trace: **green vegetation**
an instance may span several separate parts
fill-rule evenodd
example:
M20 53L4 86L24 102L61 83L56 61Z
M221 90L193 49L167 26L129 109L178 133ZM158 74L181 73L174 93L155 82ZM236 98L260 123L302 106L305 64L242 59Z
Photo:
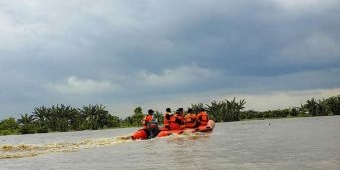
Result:
M56 132L61 132L85 130L88 129L93 130L109 128L140 126L144 115L141 107L135 107L133 115L122 119L109 113L102 104L84 106L81 108L75 108L61 104L62 105L53 105L50 107L41 106L35 108L32 114L22 114L18 120L12 117L0 121L0 135L21 134ZM340 95L317 101L315 99L307 100L305 104L301 104L301 106L287 109L277 110L261 111L249 110L243 111L246 102L244 99L238 101L234 98L233 100L213 101L209 104L200 103L191 105L192 109L197 113L201 108L205 108L208 110L210 118L218 122L226 122L250 119L282 118L289 117L323 116L334 115L340 115ZM161 112L155 111L155 115L159 122L163 122L163 116Z

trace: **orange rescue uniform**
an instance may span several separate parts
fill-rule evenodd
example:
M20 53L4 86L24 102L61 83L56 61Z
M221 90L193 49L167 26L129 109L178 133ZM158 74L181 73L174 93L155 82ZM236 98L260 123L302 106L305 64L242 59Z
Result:
M169 112L167 112L164 114L164 118L163 123L164 127L165 127L169 128L170 126L170 120L171 116Z
M201 123L198 125L202 126L206 126L209 120L208 115L205 111L201 111L203 112L198 113L197 117L197 121Z
M155 127L158 125L154 123L152 123L153 121L153 115L149 115L151 114L147 115L146 115L143 120L143 124L144 128L151 127Z
M196 125L196 118L197 120L196 114L192 113L188 113L185 117L185 124L187 128L194 128Z
M184 120L183 116L179 115L176 112L170 119L170 129L173 130L180 130L184 128L182 125L184 124Z

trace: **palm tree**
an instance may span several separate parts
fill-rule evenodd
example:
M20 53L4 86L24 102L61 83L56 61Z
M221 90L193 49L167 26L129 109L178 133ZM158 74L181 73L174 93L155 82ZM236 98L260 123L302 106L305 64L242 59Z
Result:
M98 117L97 121L98 127L102 129L105 127L103 126L106 126L108 122L108 115L109 115L108 111L105 110L105 106L101 105L102 104L98 105L98 103L95 107L96 109L97 119Z
M329 109L333 115L340 115L340 95L332 97L331 97L327 99L326 98L326 102L327 104Z
M90 129L92 122L93 118L92 114L93 116L92 111L93 113L92 109L92 105L88 105L90 106L83 106L83 108L82 109L78 109L78 110L80 114L81 115L82 115L85 120L84 121L84 128L86 129Z
M233 116L234 120L238 121L240 120L239 116L241 111L242 110L246 107L243 106L246 104L245 99L240 100L238 103L235 101L235 97L233 100L234 106L234 114Z
M218 102L214 100L212 103L211 101L211 105L206 105L209 111L209 115L210 119L212 119L217 122L220 122L224 120L223 116L224 117L227 113L226 106L225 104L227 104L223 101Z
M70 111L69 120L69 124L71 129L74 130L83 130L83 124L84 124L86 119L84 115L78 110L80 109L76 109L74 108Z
M84 106L82 110L80 110L80 112L85 118L85 123L87 128L95 130L99 128L104 128L104 127L108 122L108 111L106 111L104 106L100 104L100 105L97 104L95 105Z
M191 104L191 109L195 112L193 113L198 113L203 107L204 109L204 104L202 103L199 103L195 104Z
M108 119L107 126L110 128L115 127L119 127L121 122L121 119L120 121L119 117L111 115L111 114L108 115Z
M35 119L33 115L28 115L26 112L23 116L21 113L20 117L22 117L18 119L18 123L22 125L32 124L33 123Z
M37 122L38 128L47 129L48 129L48 122L50 115L51 109L44 106L40 106L42 107L36 107L32 113L34 118Z
M35 119L33 115L28 115L26 112L25 114L20 116L22 117L18 119L18 122L20 126L20 130L21 134L31 134L36 132L36 125L34 121L34 119Z
M318 110L318 104L314 98L310 99L312 100L307 100L307 103L303 106L307 109L308 109L309 114L313 116L317 116L319 115Z
M143 114L142 109L139 105L138 108L137 106L134 110L134 113L131 118L132 120L132 125L136 126L140 126L142 123L142 121L145 115Z

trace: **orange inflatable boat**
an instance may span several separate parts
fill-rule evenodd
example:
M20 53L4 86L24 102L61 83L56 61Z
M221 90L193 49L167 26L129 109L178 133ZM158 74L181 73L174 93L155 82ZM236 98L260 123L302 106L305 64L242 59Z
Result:
M186 128L182 130L170 130L167 128L161 127L163 128L159 128L159 132L156 137L163 137L175 134L189 133L204 132L210 132L214 129L215 125L215 123L213 120L209 120L206 126L200 126L196 128ZM137 139L143 140L148 139L149 133L148 135L148 131L144 128L145 129L139 129L139 130L132 134L131 138L134 140L139 140Z

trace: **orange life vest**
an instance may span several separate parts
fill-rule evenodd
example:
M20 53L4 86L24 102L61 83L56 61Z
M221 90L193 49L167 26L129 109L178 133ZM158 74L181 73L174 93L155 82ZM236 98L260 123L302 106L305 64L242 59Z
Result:
M164 114L164 118L163 123L164 127L169 127L170 125L170 117L171 119L170 115L171 116L169 112L167 112Z
M196 125L196 115L194 114L187 114L185 117L185 123L186 127L190 128L194 128Z
M180 126L184 124L184 118L181 116L177 114L174 114L170 119L170 129L173 130L179 130L183 128L184 127Z
M200 126L206 126L209 120L208 115L206 112L200 112L197 116L197 121L201 122L200 123Z
M143 120L143 126L146 127L154 127L158 126L156 121L153 115L148 114L148 115L145 116Z

